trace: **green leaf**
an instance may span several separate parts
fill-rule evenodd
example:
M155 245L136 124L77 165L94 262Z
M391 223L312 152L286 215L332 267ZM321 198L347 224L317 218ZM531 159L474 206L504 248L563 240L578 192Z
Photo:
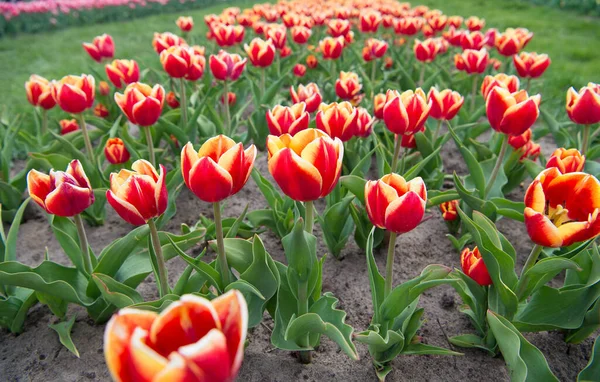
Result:
M436 157L439 153L442 148L442 146L440 146L434 151L429 155L421 160L415 165L412 167L405 173L404 178L408 181L416 177L430 161Z
M49 327L54 330L58 333L60 342L72 353L79 358L80 356L78 351L75 345L72 340L71 335L71 331L76 319L76 315L74 315L67 321L65 321L54 324L50 324Z
M482 168L478 161L467 147L463 145L461 140L456 134L449 123L448 128L450 133L461 153L469 171L469 175L473 181L474 184L479 193L480 199L485 197L484 192L485 194L486 183L484 173Z
M299 219L296 223L291 233L286 236L282 239L282 243L285 253L289 268L298 279L299 282L307 281L312 271L317 259L316 254L316 237L313 235L304 231L304 223L303 219Z
M441 191L435 190L428 190L427 201L427 208L433 207L449 201L459 199L459 194L454 190Z
M426 355L424 354L433 355L447 355L462 356L463 353L456 352L451 350L431 345L420 343L414 344L408 344L403 351L403 354L408 355Z
M350 196L343 199L339 202L326 209L322 216L318 216L319 221L327 247L334 257L338 258L342 249L343 249L349 238L354 227L350 214L350 205L354 199L354 196Z
M590 382L599 380L600 376L600 341L598 336L594 342L594 343L588 364L586 366L577 376L577 382Z
M365 201L364 196L366 180L364 178L353 175L348 175L340 177L340 183L349 191L364 205Z
M69 218L52 215L50 220L50 224L56 238L66 254L69 258L75 267L85 274L85 269L82 261L81 250L78 240L78 235L76 226Z
M523 212L525 207L523 202L516 202L503 198L499 198L490 198L490 202L496 206L496 210L498 214L518 221L523 222L524 218Z
M169 237L170 242L177 254L179 256L187 263L198 273L202 275L216 288L219 293L223 290L223 286L220 274L214 268L207 264L201 261L202 254L196 259L189 256L179 248L173 240Z
M32 289L17 287L13 289L12 295L11 295L6 298L0 298L0 327L5 327L13 333L17 334L22 332L27 313L32 306L37 303L37 294Z
M99 289L102 295L106 300L120 309L134 304L143 302L143 298L141 296L135 289L131 288L126 285L119 282L109 276L97 273L92 274L92 279Z
M384 292L385 280L380 274L373 255L373 243L376 227L373 227L368 237L366 245L366 255L369 278L372 300L374 314L372 322L376 323L380 323L379 315L380 307L384 299Z
M551 371L546 360L540 350L527 341L515 327L505 318L488 310L487 317L489 326L493 333L504 358L510 373L511 381L517 382L526 381L559 381Z
M27 198L21 205L17 211L12 224L10 228L6 237L5 248L4 253L1 253L0 262L12 261L16 260L16 249L18 233L22 219L23 214L31 198Z
M465 335L460 335L448 338L453 345L465 348L478 348L486 351L492 355L494 355L493 351L488 348L482 338L474 334L463 334Z

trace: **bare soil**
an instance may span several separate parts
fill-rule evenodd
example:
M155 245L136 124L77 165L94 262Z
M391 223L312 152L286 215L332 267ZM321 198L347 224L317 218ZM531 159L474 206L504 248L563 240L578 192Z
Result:
M39 304L32 308L26 322L24 334L16 335L0 330L0 381L68 381L109 380L109 375L104 360L102 345L104 326L94 324L83 309L71 307L68 314L78 316L71 336L81 355L78 359L60 344L57 334L47 326L57 321L48 308ZM361 359L354 363L328 339L324 339L314 355L314 362L309 365L301 365L292 353L274 349L270 342L271 319L266 314L264 323L251 330L239 381L377 381L366 347L356 343ZM388 377L388 381L507 381L510 377L501 357L493 358L479 350L455 349L463 352L465 356L403 356L394 361L394 370ZM364 252L351 240L344 251L345 259L339 261L330 256L325 260L322 290L331 292L341 300L339 306L347 312L347 322L358 331L367 329L372 313L368 277ZM445 237L447 230L438 210L433 209L426 214L434 215L413 231L400 237L397 244L394 279L396 284L414 277L428 264L437 263L459 268L459 256ZM448 347L445 335L449 336L473 332L468 319L457 310L461 302L454 290L448 287L439 287L425 293L421 299L426 321L419 334L426 343ZM573 381L587 362L591 352L592 340L588 339L579 345L566 345L562 334L555 332L525 334L545 355L554 373L563 381ZM54 238L44 213L35 205L19 232L18 260L31 265L41 263L46 246L52 260L68 265L68 260ZM103 227L87 228L89 242L97 254L112 241L126 234L133 227L122 221L109 206L106 223ZM193 224L201 214L212 217L211 206L198 200L186 189L180 195L177 204L177 213L166 230L178 233L180 223ZM248 202L251 210L266 207L265 201L251 179L243 190L227 201L224 216L231 217L238 216ZM523 265L532 245L522 224L504 218L497 225L514 245L518 253L519 268ZM448 142L443 155L447 171L465 173L464 165L453 143ZM269 252L276 260L285 261L280 240L268 231L262 237ZM176 257L168 263L170 284L174 283L186 265ZM145 299L157 298L154 280L150 277L138 287ZM385 266L385 247L375 253L380 270ZM261 172L267 176L266 156L260 155L256 163ZM509 196L515 200L522 200L523 188ZM327 253L320 237L319 255ZM549 142L542 142L547 154Z

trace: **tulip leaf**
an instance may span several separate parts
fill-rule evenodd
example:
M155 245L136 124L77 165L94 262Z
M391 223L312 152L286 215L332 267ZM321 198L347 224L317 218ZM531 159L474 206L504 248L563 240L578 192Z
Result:
M52 215L50 220L50 224L56 238L66 254L70 259L74 266L82 272L85 272L82 260L81 249L78 240L77 228L73 222L69 218Z
M281 239L289 269L299 282L306 282L310 275L317 260L316 253L316 237L304 230L304 219L299 219L296 223L291 233Z
M248 205L247 203L244 209L240 215L229 228L225 236L227 238L237 237L238 231L245 217L249 207L249 203Z
M342 250L350 237L354 225L350 215L350 205L354 199L354 196L347 196L339 202L326 209L322 216L318 216L318 218L326 245L335 258L339 257Z
M365 202L364 196L365 190L365 185L367 181L363 178L355 175L349 175L340 177L340 184L344 187L354 195L364 206Z
M580 343L596 332L600 326L600 298L594 304L588 311L585 316L582 325L577 329L569 331L565 340L565 341L569 343L576 344Z
M561 129L559 124L557 120L544 108L540 108L540 114L545 123L553 136L556 143L557 147L575 147L578 145L571 138L565 129Z
M220 292L223 290L223 286L220 274L214 268L200 260L201 256L197 259L195 259L189 256L177 246L177 245L169 236L169 240L172 246L176 253L198 273L202 275Z
M466 163L469 172L469 176L478 192L481 199L485 198L485 194L486 182L483 170L480 164L468 148L464 145L460 139L456 134L450 124L448 124L448 129Z
M373 251L373 244L376 227L373 227L367 239L366 246L366 256L372 300L374 314L373 319L373 323L380 323L379 314L380 308L384 300L384 288L385 280L380 273L374 258Z
M496 208L494 204L488 201L486 201L474 195L476 191L471 191L467 190L460 179L456 173L454 173L453 176L454 183L458 194L459 194L461 199L471 208L475 210L484 212L487 216L495 218L496 212Z
M36 291L36 295L37 299L40 303L48 306L48 307L54 315L62 319L66 314L68 306L68 303L62 299L42 292Z
M374 327L375 330L369 330L356 334L356 341L368 345L369 352L374 361L380 364L386 363L397 357L403 350L406 342L403 333L391 330L387 330L385 338L378 332L378 327Z
M592 348L592 350L589 361L585 368L578 374L577 378L577 382L590 382L599 380L600 376L600 342L599 337L597 337Z
M490 198L490 202L496 206L496 210L498 214L518 221L523 222L524 218L523 212L525 207L523 202L516 202L503 198Z
M442 204L442 203L454 200L459 199L459 194L454 190L438 191L440 190L428 190L427 201L427 208L430 208Z
M442 148L442 146L440 146L429 155L421 160L407 171L404 175L404 178L408 181L418 176L425 166L433 159L437 156Z
M97 273L92 274L92 279L99 289L106 301L114 305L120 309L134 304L143 302L143 299L139 293L133 288L119 282L109 276Z
M435 346L421 343L414 344L408 344L405 348L402 353L406 355L426 355L424 354L433 355L447 355L462 356L463 353L456 352L451 350L440 347Z
M29 310L37 301L37 294L31 289L19 287L14 287L12 294L4 298L0 298L0 327L5 327L13 333L17 334L22 332L26 316Z
M519 382L524 381L559 381L551 371L545 358L541 351L525 339L519 331L505 318L489 310L487 316L488 324L496 339L500 350L504 358L510 373L511 381Z
M448 339L453 345L465 348L476 348L484 350L494 357L494 352L489 349L486 345L483 339L477 335L473 334L465 334L463 335L453 336Z
M78 358L80 357L79 352L76 347L72 340L71 335L71 331L76 319L76 315L74 315L67 321L59 322L54 324L50 324L49 327L54 330L58 333L60 342L72 353Z
M160 313L172 303L179 300L179 296L172 294L167 294L161 298L157 300L138 303L130 306L130 308L146 310L155 312Z
M289 73L284 74L266 89L265 92L260 100L260 105L268 105L272 104L273 98L281 91L284 81L288 80Z

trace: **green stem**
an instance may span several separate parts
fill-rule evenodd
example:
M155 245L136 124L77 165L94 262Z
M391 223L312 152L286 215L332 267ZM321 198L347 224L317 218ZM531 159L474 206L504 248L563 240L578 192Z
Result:
M373 98L374 93L375 89L375 85L376 69L376 60L374 59L372 60L371 79L371 98Z
M304 281L299 283L298 292L298 317L308 313L308 281ZM311 363L312 359L312 355L310 350L299 351L299 356L301 363L306 364ZM309 334L307 333L300 341L300 345L304 347L309 347L310 345Z
M158 279L157 281L159 288L159 293L160 297L167 295L169 291L166 266L159 237L157 228L153 219L149 219L147 223L149 227L151 236L151 240L154 250L157 262Z
M186 89L185 82L184 78L180 78L180 85L181 113L181 117L183 125L182 127L183 129L187 129L187 110L188 112L187 106Z
M530 88L531 82L531 77L528 77L526 83L526 90L528 93Z
M266 68L261 68L261 84L260 82L261 97L264 97L265 93L265 82L266 72Z
M590 131L591 127L589 124L584 126L583 137L581 152L584 156L586 154L589 144Z
M221 212L221 207L220 202L214 202L213 205L214 218L216 233L217 245L218 257L217 261L219 265L220 272L224 287L230 284L230 273L226 256L224 244L222 221Z
M308 201L306 202L305 203L305 218L306 216L305 225L305 231L311 234L313 233L314 219L314 208L313 201Z
M477 89L478 81L478 77L477 75L473 75L473 81L471 95L471 104L470 111L472 114L475 110L475 104Z
M488 197L487 196L493 186L503 162L504 157L506 153L508 146L508 140L506 134L501 134L502 143L501 148L499 153L497 159L496 163L494 167L488 183L485 189L484 197Z
M229 135L231 135L231 125L230 127L231 122L230 119L231 119L230 115L229 102L229 85L227 81L224 81L224 85L223 89L224 89L223 101L225 113L225 124L224 128L225 132Z
M397 235L395 232L391 232L390 235L388 249L386 264L386 273L384 293L384 300L388 296L392 289L393 279L393 271L395 252L395 247Z
M89 246L84 226L83 220L80 214L73 216L73 217L77 230L79 239L83 265L85 270L88 275L91 275L93 271L89 250Z
M535 264L537 260L543 249L543 247L536 244L532 249L530 254L526 261L526 262L521 272L520 278L516 288L518 300L520 301L528 296L523 296L527 287L529 279L526 275L527 271L529 271Z
M92 147L85 120L83 113L79 114L80 125L82 132L87 153L88 157L90 160L92 165L96 164L95 163L94 153Z
M401 160L400 169L398 173L401 175L403 175L405 170L405 165L407 154L408 148L405 147L401 155Z
M443 120L441 118L439 121L438 119L437 127L435 132L433 136L432 143L434 146L436 141L439 136L439 135L442 125Z
M392 173L394 173L396 169L399 157L401 146L402 136L397 134L395 136L394 154L393 155L392 163L390 171Z
M424 62L421 67L421 69L419 77L419 87L421 87L422 86L424 82L425 68L426 66Z
M154 146L151 131L151 127L149 126L145 126L141 128L144 130L147 145L148 149L148 154L150 163L154 166L156 165L155 161L155 157Z
M42 109L42 116L41 135L43 136L47 133L48 119L47 111L46 109Z

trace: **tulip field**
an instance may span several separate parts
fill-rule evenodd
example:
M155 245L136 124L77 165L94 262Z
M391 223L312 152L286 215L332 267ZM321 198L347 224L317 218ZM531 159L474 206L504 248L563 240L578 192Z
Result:
M355 0L293 0L265 3L150 0L54 0L4 4L0 8L0 84L4 90L0 115L0 381L422 381L600 381L600 181L600 83L597 21L572 12L520 2Z

